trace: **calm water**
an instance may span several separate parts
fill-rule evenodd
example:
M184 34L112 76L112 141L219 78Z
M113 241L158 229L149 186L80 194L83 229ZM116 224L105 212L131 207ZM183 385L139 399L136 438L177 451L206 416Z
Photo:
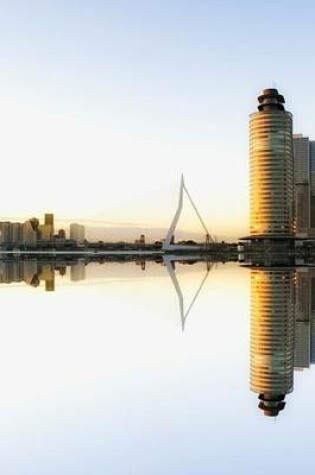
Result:
M309 368L312 357L312 332L307 313L312 311L312 271L283 269L268 275L268 270L252 271L234 263L207 265L203 261L192 265L176 263L175 268L151 262L142 263L79 263L71 268L60 262L55 270L48 264L33 261L22 264L0 264L0 289L2 302L0 342L1 387L0 396L0 456L2 473L23 475L44 474L134 475L236 474L294 473L308 467L315 457L313 448L315 372ZM286 405L277 417L268 417L259 407L258 394L250 390L251 370L257 384L274 384L259 378L262 362L257 338L268 344L275 334L274 330L257 330L257 323L266 321L266 311L273 315L272 323L282 314L284 335L277 335L273 373L282 390L291 391L294 378L294 390L285 396ZM264 298L266 287L271 293L275 308L270 309ZM250 351L251 317L257 331ZM299 343L295 345L292 331L299 335Z

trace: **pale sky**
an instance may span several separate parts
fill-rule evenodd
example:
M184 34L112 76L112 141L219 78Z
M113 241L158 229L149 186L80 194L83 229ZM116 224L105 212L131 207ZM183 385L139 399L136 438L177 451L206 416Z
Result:
M294 115L294 131L315 138L314 105L315 68L312 61L315 44L314 22L315 4L312 0L288 0L257 2L242 0L159 0L73 1L13 0L0 2L0 125L1 129L0 152L2 167L0 218L11 216L29 217L51 211L60 219L86 218L119 223L132 223L147 227L168 227L176 207L180 174L184 173L187 186L210 232L220 238L241 236L248 232L248 115L256 109L256 97L264 87L276 87L284 94L288 108ZM187 210L180 226L198 232L200 227Z

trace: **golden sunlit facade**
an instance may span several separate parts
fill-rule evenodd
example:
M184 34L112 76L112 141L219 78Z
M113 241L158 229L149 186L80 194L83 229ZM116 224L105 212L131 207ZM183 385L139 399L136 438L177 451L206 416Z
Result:
M284 396L293 390L294 344L294 271L289 269L273 268L252 268L251 273L251 341L250 364L250 380L251 390L259 394L260 403L259 407L264 411L265 415L274 416L284 408Z
M258 112L251 114L250 119L250 235L270 237L275 236L289 236L294 234L293 157L292 116L289 112L285 111L283 106L284 100L283 96L278 94L277 89L265 89L259 99Z

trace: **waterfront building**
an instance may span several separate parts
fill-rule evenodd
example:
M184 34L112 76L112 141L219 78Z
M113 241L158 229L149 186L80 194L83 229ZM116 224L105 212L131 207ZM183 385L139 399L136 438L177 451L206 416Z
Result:
M4 222L0 222L0 244L5 245L11 243L12 243L12 223L8 221L2 221Z
M250 237L268 239L289 237L294 235L293 154L292 125L292 114L284 109L285 100L283 96L278 93L277 89L265 89L259 97L258 112L251 114L250 119Z
M311 141L308 137L304 137L301 133L293 135L294 155L294 173L295 195L296 232L299 237L315 237L315 141Z
M85 226L77 223L71 223L70 226L70 239L79 243L83 243L85 239Z
M308 237L310 234L310 215L311 211L310 194L309 183L295 183L295 217L296 237Z
M53 236L52 233L52 229L51 225L43 224L38 226L38 236L40 240L45 241L51 241Z
M66 234L64 229L59 229L58 231L57 238L61 240L65 240L66 238Z
M34 217L30 219L31 224L34 230L37 231L38 231L39 226L39 222L38 218Z
M263 267L259 268L253 267L251 271L251 315L250 358L250 385L252 391L259 394L259 408L268 416L276 416L285 407L284 396L293 390L294 340L294 271L289 268L281 268Z
M26 246L28 246L35 247L37 243L37 233L33 228L32 224L30 220L27 220L23 225L23 236L22 243Z
M12 244L16 245L17 246L23 242L23 225L22 223L14 222L16 223L12 223Z
M46 213L44 216L44 224L50 228L50 233L52 237L54 233L54 214L50 213Z

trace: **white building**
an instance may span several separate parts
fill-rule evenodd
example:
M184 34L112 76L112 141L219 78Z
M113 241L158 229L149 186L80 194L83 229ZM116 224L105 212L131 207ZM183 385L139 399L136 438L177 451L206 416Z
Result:
M79 243L83 243L85 238L85 229L84 225L79 224L75 223L71 223L70 226L70 239L75 241Z

